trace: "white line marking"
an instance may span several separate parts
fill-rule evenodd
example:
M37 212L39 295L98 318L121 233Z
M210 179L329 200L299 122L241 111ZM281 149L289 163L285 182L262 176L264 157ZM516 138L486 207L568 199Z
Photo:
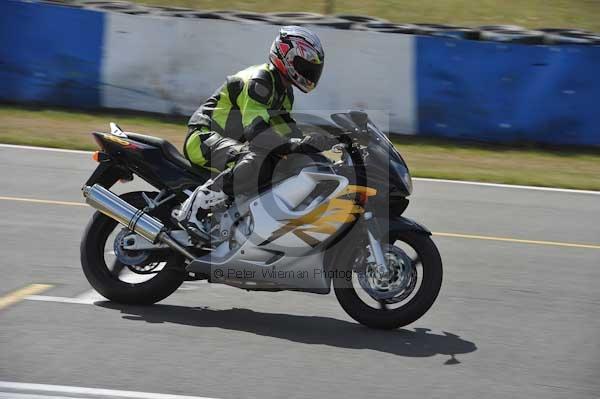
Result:
M77 296L76 299L86 303L88 303L92 304L98 301L104 301L108 300L96 291L92 289L92 290L87 291Z
M25 150L34 150L54 152L60 152L78 154L90 154L94 151L76 150L45 147L30 146L20 145L4 144L0 144L0 148L20 149Z
M569 193L576 194L585 194L600 195L600 191L582 190L572 189L568 189L545 187L533 186L515 185L495 183L477 182L468 181L450 180L443 179L423 178L413 178L413 180L420 181L440 183L447 183L468 185L472 185L492 187L500 188L521 189L544 191L557 192Z
M47 295L30 295L22 299L25 300L74 304L91 305L101 301L109 301L105 297L93 290L89 290L75 297L45 296ZM193 282L186 282L176 291L191 291L208 289L212 290L211 294L218 295L214 290L231 289L235 288L222 284L212 284L205 281L197 281Z
M80 304L92 305L96 302L108 300L96 291L92 289L74 297L73 298L69 297L50 296L40 295L31 295L23 299L36 301L55 302L61 303Z
M71 396L70 397L62 396L48 395L30 394L26 394L10 392L0 392L0 399L78 399Z
M108 300L96 291L92 289L81 294L73 298L67 297L52 296L40 295L31 295L24 298L24 299L29 300L36 301L53 302L75 304L82 304L91 305L99 301L106 301Z
M34 301L53 302L62 303L77 304L81 304L90 305L94 303L89 301L88 299L84 299L64 297L53 296L35 295L31 295L23 299L28 300ZM104 300L106 299L101 299Z
M0 381L0 389L20 390L25 391L58 393L61 394L67 394L90 395L123 398L146 399L215 399L215 398L192 396L188 396L165 394L130 391L106 389L68 386L43 384L23 383Z
M516 185L470 181L465 181L444 179L424 178L415 178L412 179L416 181L436 182L457 184L482 186L502 188L524 189L533 190L555 192L560 192L578 194L585 194L600 195L600 191L569 189L536 186ZM28 150L34 150L58 152L84 154L91 154L93 151L73 150L31 146L26 146L7 144L0 144L0 148L8 148Z

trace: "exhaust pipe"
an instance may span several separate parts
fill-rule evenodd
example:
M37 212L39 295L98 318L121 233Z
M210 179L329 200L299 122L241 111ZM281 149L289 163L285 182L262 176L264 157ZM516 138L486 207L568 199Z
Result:
M136 208L105 188L95 183L92 187L86 185L83 189L83 194L86 199L86 203L90 205L107 216L115 220L154 244L157 242L160 234L164 229L164 225L156 219L146 214L141 210Z
M164 226L160 221L141 210L128 203L107 189L95 183L93 186L84 186L82 190L87 204L109 217L115 220L132 231L154 244L161 242L180 253L190 260L194 259L194 256L184 247L168 235Z

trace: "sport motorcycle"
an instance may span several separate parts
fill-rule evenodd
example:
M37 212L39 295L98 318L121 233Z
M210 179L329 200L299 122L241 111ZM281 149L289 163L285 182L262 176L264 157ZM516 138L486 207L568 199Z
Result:
M281 158L268 182L257 188L256 194L236 196L213 206L194 209L194 229L180 224L176 216L183 203L200 186L209 187L224 175L192 164L169 142L159 138L124 131L113 122L109 133L94 132L93 137L101 149L92 156L99 164L82 189L86 202L96 210L85 230L81 244L81 263L85 276L94 289L109 300L124 304L148 305L161 301L177 290L185 281L204 280L212 284L224 284L250 291L297 291L328 295L332 287L339 304L354 320L372 328L393 329L412 323L425 314L434 303L442 284L442 260L428 229L414 221L402 216L412 192L412 180L406 163L388 138L363 111L332 114L332 133L338 142L329 152L316 154L291 154ZM131 181L135 175L155 189L151 191L136 191L118 195L110 189L118 182Z

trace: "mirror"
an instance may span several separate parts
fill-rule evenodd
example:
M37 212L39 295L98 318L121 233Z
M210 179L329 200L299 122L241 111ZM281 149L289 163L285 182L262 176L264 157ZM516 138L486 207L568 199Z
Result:
M359 130L359 126L355 123L348 113L336 113L331 115L331 119L338 125L344 129L349 130L347 131L355 132Z
M365 131L367 130L368 116L368 114L362 111L350 111L349 113L350 117L355 124L361 129L359 130Z

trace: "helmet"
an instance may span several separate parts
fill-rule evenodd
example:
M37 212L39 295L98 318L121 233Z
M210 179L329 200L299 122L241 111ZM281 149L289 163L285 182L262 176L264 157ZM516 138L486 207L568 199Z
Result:
M286 78L302 91L306 93L310 92L317 86L324 64L324 51L318 36L306 28L297 26L283 26L278 35L275 39L270 50L269 59L272 65Z

